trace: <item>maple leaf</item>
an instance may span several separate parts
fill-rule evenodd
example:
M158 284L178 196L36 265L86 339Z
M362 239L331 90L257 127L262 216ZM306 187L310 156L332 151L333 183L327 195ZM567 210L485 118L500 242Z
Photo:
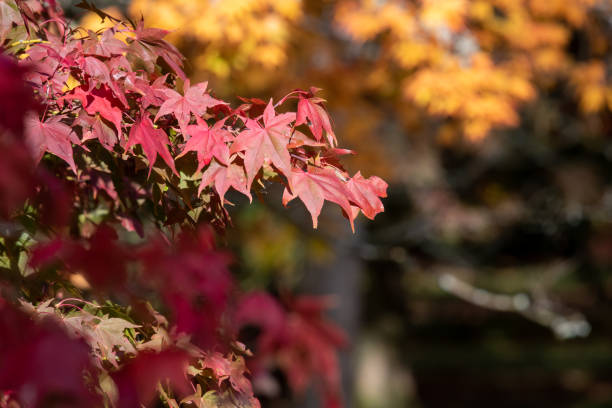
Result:
M91 56L83 58L82 67L83 71L89 75L93 81L90 80L90 88L96 88L96 85L101 84L108 86L125 107L128 107L128 103L124 93L113 78L107 65L96 57Z
M142 87L144 89L143 94L141 101L143 109L145 109L151 105L156 106L161 106L166 99L166 92L169 88L165 85L166 81L168 75L166 74L156 79L153 83L149 84L148 82L144 81L145 82Z
M247 116L251 118L254 118L262 115L268 105L265 101L258 98L247 98L238 96L238 99L245 103L241 105L235 109L236 113L240 114L243 116Z
M87 176L91 180L90 185L91 186L94 199L98 198L101 193L105 195L111 200L116 201L120 199L119 195L110 175L107 173L92 170L88 172Z
M112 377L117 387L119 398L117 408L131 408L149 405L154 398L159 382L168 380L174 389L181 393L186 395L191 388L184 374L189 364L187 355L184 351L171 349L167 349L159 353L141 352L131 361L118 372L113 373Z
M239 301L233 316L232 320L237 329L252 325L262 329L257 339L256 352L264 354L272 351L274 346L282 342L285 336L286 320L285 312L277 300L265 292L252 292L243 296Z
M197 408L219 408L223 406L221 400L215 391L208 391L202 395L201 385L197 383L195 393L181 400L181 404L193 404Z
M154 283L163 285L163 289L179 293L187 297L205 296L214 302L221 304L225 302L231 281L227 267L229 263L228 255L220 251L215 250L212 241L212 233L205 228L200 228L196 234L185 231L178 237L178 242L174 245L169 245L161 238L154 240L139 251L139 257L145 266L150 280Z
M304 392L310 379L316 378L322 387L327 406L341 407L340 369L338 360L337 349L346 345L346 338L342 332L325 319L323 313L329 306L328 298L311 296L302 296L286 300L288 310L287 329L289 338L279 352L277 356L279 363L286 373L289 383L296 393Z
M158 352L162 351L166 346L172 342L170 336L164 328L159 327L154 329L156 331L151 336L149 341L142 343L137 344L138 351L147 351ZM161 324L167 325L167 320L162 315L157 312L153 312L159 316L159 323L164 322Z
M51 298L41 302L37 306L31 303L20 299L19 302L22 310L31 316L35 319L38 318L42 319L45 317L51 317L55 315L56 311L55 307L50 304L55 300Z
M223 203L225 195L229 188L231 187L247 196L251 202L252 199L249 188L247 186L247 178L243 167L233 162L226 166L222 165L215 160L213 160L203 174L198 191L198 195L200 195L203 189L213 183L214 187Z
M346 337L342 330L330 323L326 321L324 316L325 312L333 307L334 303L333 297L329 296L303 295L292 297L285 299L289 309L297 314L315 328L332 344L339 346L345 346L347 341Z
M34 162L26 146L22 143L4 141L0 141L0 198L0 216L9 217L16 210L22 206L26 199L34 194L37 181L34 172Z
M347 198L348 192L344 183L338 176L335 170L328 168L309 167L307 172L300 170L294 170L291 174L290 178L291 182L291 191L285 188L282 201L285 206L296 197L300 198L308 210L311 214L314 228L317 228L318 220L324 201L325 200L337 203L343 210L349 219L352 228L354 232L353 220L351 206Z
M122 288L127 276L127 264L132 258L131 254L122 244L117 241L118 237L116 231L110 226L104 224L99 226L90 239L87 246L74 244L66 248L64 256L67 267L75 271L80 271L84 273L91 284L98 289L117 289Z
M72 213L74 196L69 190L65 181L53 175L39 167L36 175L38 180L37 193L33 200L33 204L39 208L42 223L47 225L60 226L65 225Z
M123 55L127 49L127 45L123 42L115 37L115 29L110 28L104 31L100 37L95 31L88 30L88 36L83 45L84 52L95 55L109 58L114 55Z
M81 112L79 115L75 124L80 125L83 130L83 142L92 139L97 139L107 150L112 151L114 146L118 140L114 130L103 121L100 115L95 115L93 116L89 115L85 112Z
M289 124L295 120L295 113L292 112L276 115L274 109L271 98L263 114L263 127L256 121L250 118L246 119L246 123L247 129L240 133L231 147L230 153L245 151L244 163L247 176L247 186L249 190L253 180L264 163L268 160L289 179L291 172L291 159L287 146L290 140L290 131Z
M79 87L75 88L71 93L64 96L63 99L76 99L80 101L84 109L88 114L96 116L98 114L113 124L115 127L117 135L112 143L108 135L102 135L104 138L99 140L108 150L112 150L113 146L121 136L122 122L122 110L117 105L119 102L112 94L109 89L104 86L103 87L86 89Z
M26 139L34 155L36 163L40 161L45 151L53 154L67 162L75 174L77 172L73 157L73 152L71 143L78 144L80 143L72 128L60 121L64 118L62 115L52 117L44 122L40 121L37 114L32 113L26 116L25 123L25 129Z
M0 126L8 129L17 134L22 133L24 116L27 111L36 107L33 96L32 89L28 88L24 81L24 77L30 71L18 65L7 57L0 54ZM2 11L2 7L6 6L12 10L6 3L2 3L4 6L0 6L0 14Z
M139 256L145 268L148 282L162 292L165 301L173 311L177 332L189 333L195 343L204 347L213 347L217 342L216 330L219 326L221 316L225 308L232 284L231 276L228 270L229 257L224 253L214 250L211 232L202 227L196 236L185 231L179 236L177 245L171 246L159 239L152 242L139 252Z
M296 121L295 125L298 126L302 124L307 123L312 133L315 137L317 141L321 140L323 130L325 130L329 144L333 147L338 144L331 126L328 114L325 110L319 103L324 101L323 99L315 97L311 98L306 98L300 94L297 110Z
M7 304L0 303L0 365L0 390L13 390L23 406L42 408L55 405L60 401L68 406L97 406L95 398L86 387L83 376L85 372L92 372L88 346L84 341L70 338L51 317L43 318L37 324L25 313Z
M174 46L163 40L163 39L170 31L154 28L144 28L144 21L140 20L135 28L134 33L136 38L130 42L130 53L138 56L144 62L145 66L149 72L154 72L155 61L160 57L169 65L181 79L186 79L186 75L181 68L182 64L183 56Z
M37 268L50 262L55 259L60 252L64 245L64 241L60 238L56 238L50 241L38 243L31 248L30 249L30 258L28 263L32 267Z
M181 157L190 151L197 152L198 165L197 172L201 171L204 166L210 163L213 156L222 164L226 166L229 164L229 148L226 143L232 140L232 136L230 132L222 128L225 121L220 121L209 128L205 121L197 117L197 125L190 125L187 129L187 133L191 136L185 145L181 154L177 158Z
M359 171L346 183L346 187L349 193L349 200L358 206L366 217L370 219L374 219L375 215L384 211L384 206L378 197L387 197L386 191L388 186L383 180L376 176L372 176L366 180Z
M141 327L123 319L117 318L111 318L106 315L102 316L96 316L85 311L80 311L64 318L63 321L70 330L76 335L86 340L91 346L98 361L98 364L101 368L103 360L111 363L114 367L118 368L119 358L115 350L121 350L126 353L132 354L136 354L136 349L124 334L125 329Z
M135 348L125 335L124 332L127 329L140 327L140 326L119 318L109 318L108 316L104 316L98 319L100 320L95 329L97 333L97 346L104 355L111 356L114 354L113 350L116 346L126 352L135 354L136 352Z
M291 137L291 141L288 145L288 147L293 149L298 148L304 146L318 147L322 147L326 146L325 143L318 142L307 136L303 133L295 129Z
M167 147L170 143L166 134L163 130L155 128L149 117L145 114L132 126L125 149L128 150L136 144L140 144L149 162L149 177L158 154L178 177L178 173L175 167L174 161Z
M0 2L0 38L3 43L7 35L13 28L13 24L18 25L23 23L19 11L15 9L7 2Z
M247 371L245 363L244 358L240 356L236 356L231 363L231 368L229 377L231 386L237 391L241 394L252 397L253 394L251 382L246 378L245 373Z
M202 362L203 368L210 368L217 379L219 389L223 380L229 380L230 385L238 394L233 397L239 400L238 406L245 407L259 407L259 402L254 398L253 393L252 384L245 375L247 371L244 358L240 356L231 356L225 357L221 354L217 352L213 352L206 355ZM226 406L224 403L216 406Z
M197 84L191 87L190 82L187 78L184 83L184 96L169 88L165 89L165 93L167 98L160 108L155 118L155 122L162 116L169 114L173 114L176 118L183 135L187 134L186 127L190 121L192 112L197 117L202 115L206 112L207 108L217 105L226 103L212 97L206 92L207 82Z
M231 368L232 370L231 362L220 353L218 352L207 353L202 362L202 367L211 369L218 381L218 386L220 387L222 381L228 378L231 374Z
M337 168L342 168L341 161L341 156L348 155L352 155L356 153L351 150L347 149L333 148L328 148L321 152L318 158L317 165L324 165L322 164L330 165Z
M225 307L224 305L214 304L200 294L192 299L186 297L182 294L168 292L164 294L164 301L172 311L174 325L172 329L175 333L188 334L192 343L203 349L211 349L220 346L218 335L218 329L221 324L221 314Z

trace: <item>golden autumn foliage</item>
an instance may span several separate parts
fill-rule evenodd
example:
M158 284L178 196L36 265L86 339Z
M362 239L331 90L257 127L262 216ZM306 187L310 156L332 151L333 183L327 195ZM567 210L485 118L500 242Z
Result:
M521 103L533 99L537 94L538 76L556 74L582 77L583 66L572 61L566 54L572 31L584 25L591 8L597 3L593 0L564 1L446 0L414 2L396 1L381 2L364 0L341 2L336 9L335 20L356 41L365 42L380 39L388 53L390 61L406 72L402 84L404 97L425 108L429 114L458 120L466 136L471 139L482 139L493 127L518 125L519 121L517 110ZM604 99L605 84L593 69L587 74L589 86L576 81L582 108L587 112L599 109Z
M231 70L243 70L254 62L270 69L285 64L287 56L285 46L288 40L290 24L297 24L302 13L300 0L240 0L218 1L136 0L131 3L131 10L134 15L141 13L150 24L174 31L170 38L180 45L197 46L200 51L195 62L196 67L205 69L221 77L227 77Z

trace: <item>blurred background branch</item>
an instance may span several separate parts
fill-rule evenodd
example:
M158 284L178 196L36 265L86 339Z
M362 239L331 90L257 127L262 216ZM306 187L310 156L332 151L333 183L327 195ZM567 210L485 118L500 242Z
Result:
M550 328L559 339L569 339L577 337L587 337L591 330L591 326L582 314L576 311L564 310L562 305L553 302L546 297L546 293L540 291L530 296L526 293L518 293L513 295L497 294L474 286L460 279L448 272L438 273L438 283L441 289L450 293L466 301L485 308L505 312L515 312L537 323Z

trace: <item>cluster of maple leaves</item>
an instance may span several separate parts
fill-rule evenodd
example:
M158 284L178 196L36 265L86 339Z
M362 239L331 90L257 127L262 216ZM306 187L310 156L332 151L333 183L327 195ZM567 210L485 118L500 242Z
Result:
M197 233L185 231L170 246L162 235L139 246L128 246L119 242L115 229L102 224L88 240L55 239L32 247L29 265L42 273L51 273L61 263L60 275L82 274L97 296L125 299L130 309L69 297L49 299L35 305L21 300L19 309L4 301L0 310L0 325L9 334L0 341L0 390L4 390L5 405L13 397L25 406L46 406L63 403L79 406L104 406L133 407L151 403L158 394L157 384L162 380L167 386L160 397L171 406L259 407L247 371L246 358L253 376L265 376L271 367L282 369L295 392L303 392L313 376L323 374L321 385L327 399L327 406L339 406L339 376L335 349L345 343L343 335L333 326L321 319L327 304L319 298L286 296L281 302L263 292L238 293L228 268L230 257L214 248L213 235L209 229L201 229ZM145 302L147 292L156 293L169 310L170 321ZM237 340L242 330L252 327L262 331L248 348ZM61 382L53 380L54 376L61 376ZM63 369L53 372L59 364Z
M345 342L341 333L322 318L327 305L322 299L285 294L277 298L263 292L241 293L229 272L230 256L216 249L210 225L222 230L229 221L226 194L230 187L247 196L262 192L269 180L284 184L283 204L297 197L302 200L316 225L324 200L337 203L351 223L360 212L370 219L381 211L387 184L378 177L348 176L337 158L348 151L336 148L337 140L316 89L293 91L276 103L247 98L236 108L210 95L206 83L192 85L182 70L182 55L163 39L167 31L143 27L143 22L117 23L111 28L95 32L69 26L54 1L10 0L0 2L0 42L5 50L0 58L0 220L0 400L0 407L99 406L134 407L149 404L158 397L171 407L258 407L250 378L264 378L272 369L281 368L293 390L300 393L317 376L329 408L341 405L336 350ZM260 334L246 345L239 341L246 328L256 327ZM113 19L85 1L80 6ZM292 103L296 111L280 112Z
M90 32L82 36L64 26L60 36L44 30L44 40L30 45L21 55L22 61L36 67L25 78L36 87L46 110L43 115L29 115L26 119L25 136L38 161L46 151L64 160L76 175L80 174L74 159L73 144L87 151L86 140L96 140L112 154L116 147L123 154L147 158L150 176L159 156L178 180L172 180L172 174L164 174L167 183L177 184L187 180L199 180L198 194L211 185L223 204L226 191L231 187L249 197L253 181L282 176L287 187L283 202L297 196L302 200L312 215L315 228L324 200L338 203L351 223L360 211L370 219L384 209L379 197L385 197L386 183L376 176L365 179L359 173L351 178L340 166L338 157L351 151L336 148L336 139L321 99L314 95L317 89L293 91L276 103L252 99L234 109L207 93L207 83L200 83L192 86L181 69L182 59L178 51L163 39L167 31L144 27L142 20L132 28L120 25L99 33ZM177 169L175 160L196 151L197 169L193 175L186 169ZM292 99L298 99L297 111L277 114L276 109ZM155 63L159 60L170 67L173 75L155 73ZM118 31L129 35L127 44L114 37ZM142 64L143 70L133 70L134 64ZM182 84L182 94L175 89ZM309 137L302 130L310 131Z

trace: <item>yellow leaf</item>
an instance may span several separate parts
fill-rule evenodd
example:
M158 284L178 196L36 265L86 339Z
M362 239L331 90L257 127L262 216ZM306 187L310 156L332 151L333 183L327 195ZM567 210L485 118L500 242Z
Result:
M69 75L68 79L67 79L63 88L62 87L62 92L68 92L72 90L81 85L81 83L71 75Z

